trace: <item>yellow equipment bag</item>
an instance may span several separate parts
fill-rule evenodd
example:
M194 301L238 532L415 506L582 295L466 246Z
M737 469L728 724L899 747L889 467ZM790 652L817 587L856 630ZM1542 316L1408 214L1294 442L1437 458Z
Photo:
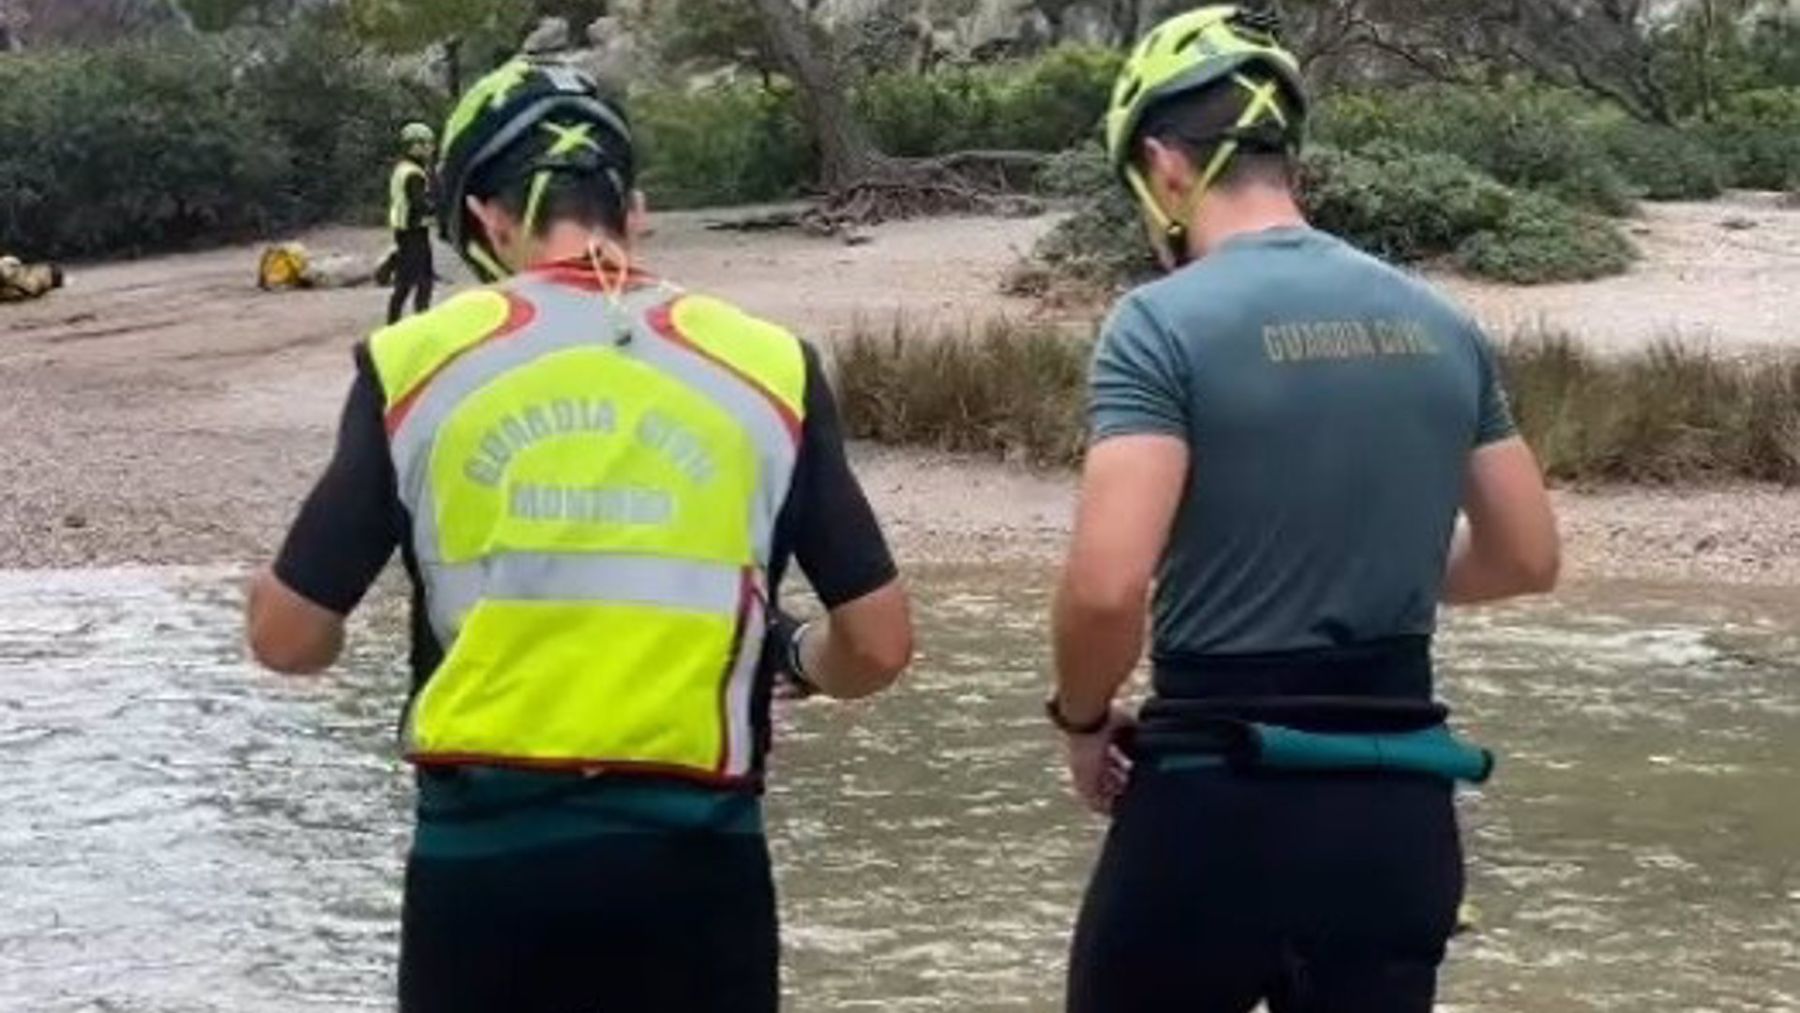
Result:
M304 245L296 242L289 242L269 246L263 252L260 261L258 277L258 287L266 291L300 288L309 284L310 254Z
M64 280L61 268L50 264L26 264L13 256L0 256L0 303L22 302L39 298L62 286Z

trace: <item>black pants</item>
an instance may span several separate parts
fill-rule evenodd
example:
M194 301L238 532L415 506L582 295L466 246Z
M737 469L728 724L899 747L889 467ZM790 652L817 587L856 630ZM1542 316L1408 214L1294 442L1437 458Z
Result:
M774 1013L778 1006L778 949L775 899L766 842L756 835L621 833L497 858L412 860L407 871L400 975L401 1013Z
M1247 1013L1266 1000L1272 1013L1430 1013L1438 972L1463 894L1462 856L1449 785L1432 779L1343 775L1248 775L1219 770L1161 772L1143 759L1120 805L1080 917L1073 946L1068 1009L1073 1013Z
M421 313L430 308L435 280L434 263L429 233L425 228L395 232L396 250L394 266L394 286L388 309L388 324L397 323L402 317L408 297L414 298L414 312Z

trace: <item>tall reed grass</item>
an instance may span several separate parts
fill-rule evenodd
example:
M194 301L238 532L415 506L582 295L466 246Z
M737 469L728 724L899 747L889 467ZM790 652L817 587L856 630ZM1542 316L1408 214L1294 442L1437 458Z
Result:
M1736 359L1701 345L1669 340L1639 352L1616 356L1598 355L1570 333L1530 331L1499 343L1500 359L1521 431L1537 450L1551 478L1563 482L1670 483L1748 481L1800 484L1800 351ZM835 346L838 391L849 432L856 438L958 452L984 453L1041 466L1066 467L1079 462L1085 442L1085 383L1093 338L1057 325L1003 319L933 330L898 319L881 326L861 325Z

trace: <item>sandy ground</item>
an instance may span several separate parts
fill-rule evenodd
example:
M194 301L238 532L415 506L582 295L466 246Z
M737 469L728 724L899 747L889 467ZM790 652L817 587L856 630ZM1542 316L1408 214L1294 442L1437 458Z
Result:
M1544 327L1563 328L1606 351L1626 351L1662 339L1673 338L1733 352L1769 347L1800 348L1800 208L1785 206L1775 194L1736 194L1727 200L1708 203L1646 205L1642 217L1625 225L1645 257L1629 274L1596 282L1522 289L1447 276L1436 276L1497 335Z
M255 249L233 250L73 268L70 287L40 302L0 308L0 427L0 568L159 563L209 564L254 562L270 551L325 457L350 370L349 348L382 314L386 294L369 289L265 296L254 289ZM1034 307L995 295L1001 275L1047 226L1047 220L938 220L886 226L857 248L793 235L710 233L704 215L665 216L645 255L649 266L693 288L711 291L826 341L859 318L880 322L897 314L955 322ZM1732 205L1676 205L1653 209L1645 221L1647 262L1632 276L1595 285L1522 291L1456 285L1489 318L1565 320L1613 349L1647 341L1672 329L1703 330L1722 343L1748 348L1768 344L1778 325L1800 317L1800 214L1740 200ZM1615 490L1561 495L1573 576L1800 585L1800 493L1742 488L1674 491ZM1069 476L1026 472L987 461L862 447L855 454L871 494L907 560L941 562L1053 558L1066 534L1072 494ZM306 238L320 250L374 252L383 242L379 233L328 229ZM1758 220L1754 230L1726 231L1716 223L1732 216Z

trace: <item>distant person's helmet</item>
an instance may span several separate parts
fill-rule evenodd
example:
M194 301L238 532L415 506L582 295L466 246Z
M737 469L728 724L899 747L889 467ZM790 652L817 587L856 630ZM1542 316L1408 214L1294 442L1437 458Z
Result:
M400 134L401 146L407 150L411 150L422 147L428 148L436 146L436 135L432 128L423 122L411 122L402 127Z

